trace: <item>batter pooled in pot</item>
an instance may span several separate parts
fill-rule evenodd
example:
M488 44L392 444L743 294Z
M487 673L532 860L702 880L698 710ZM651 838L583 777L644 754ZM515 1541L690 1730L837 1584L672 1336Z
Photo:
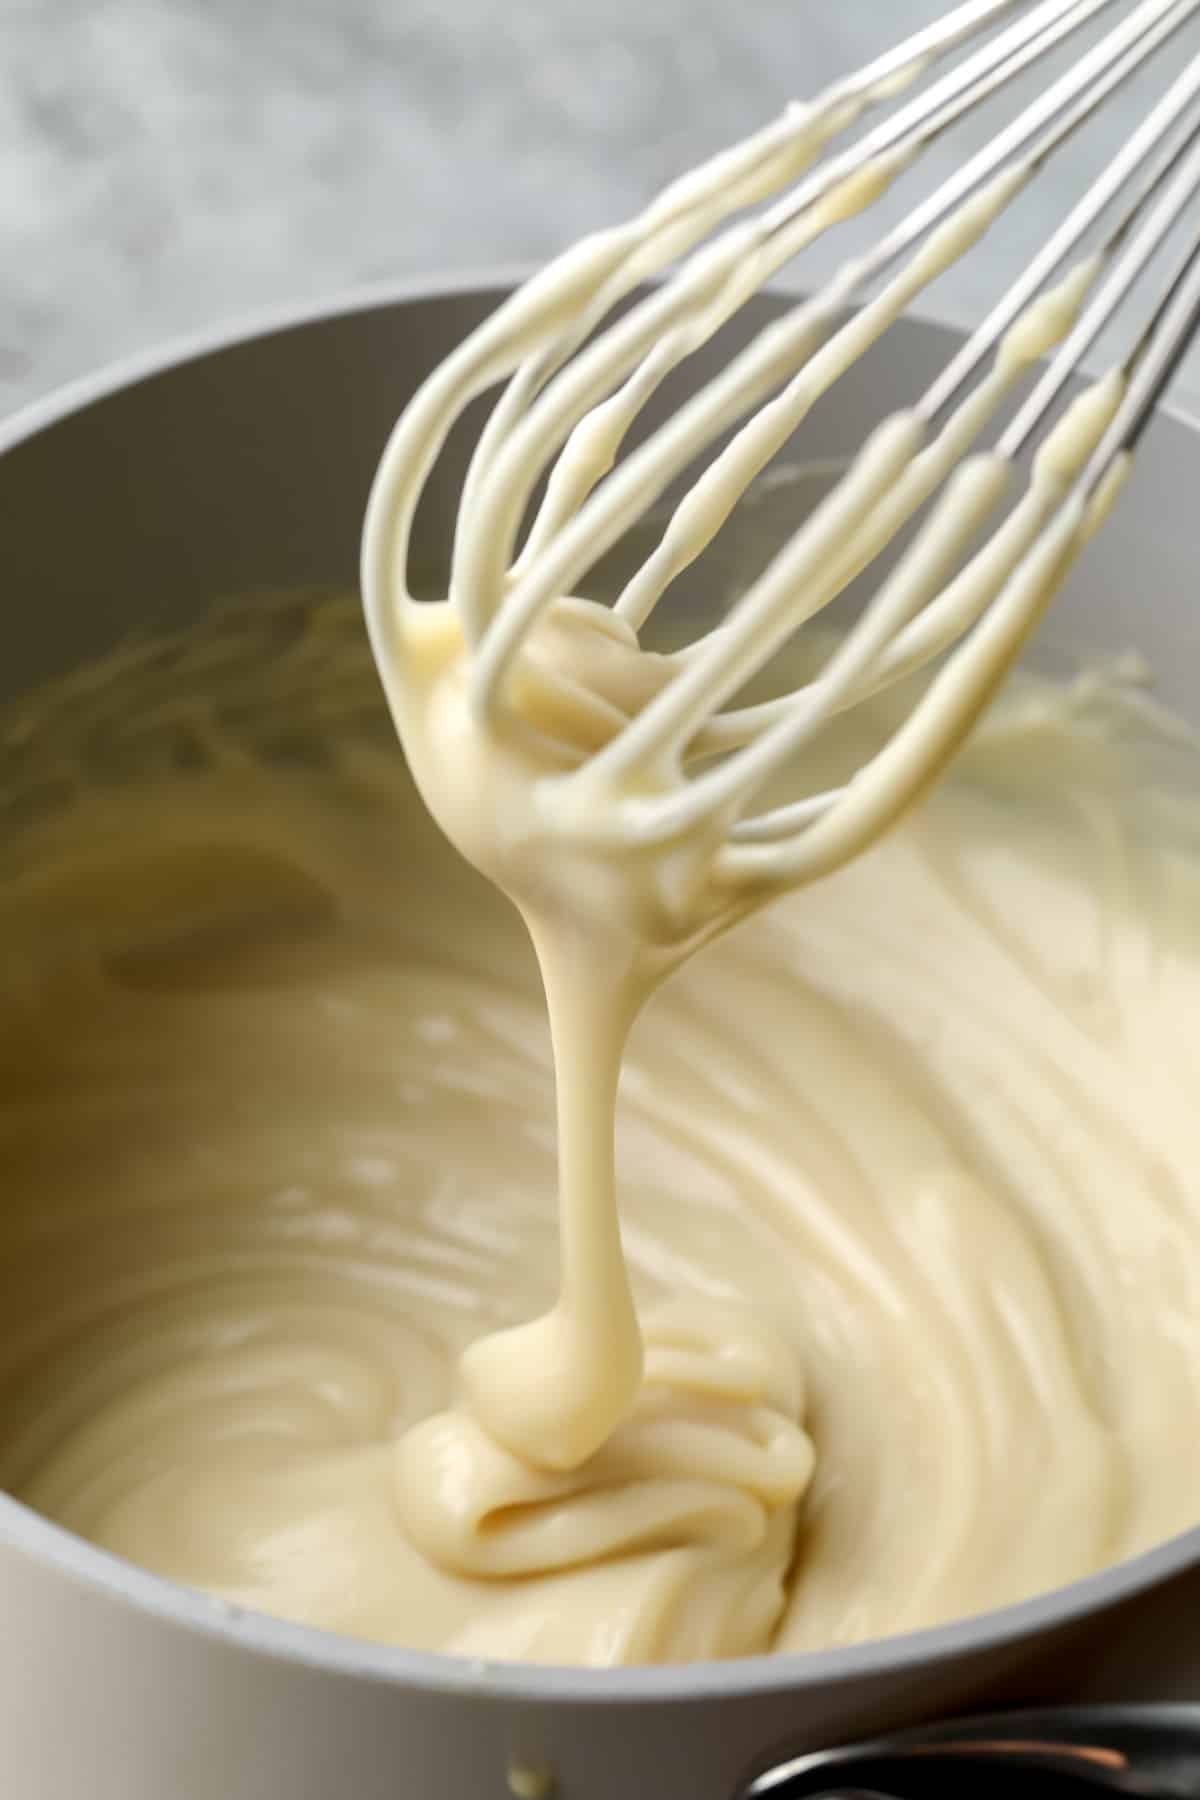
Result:
M455 1370L468 1345L546 1312L559 1290L551 1055L537 971L517 915L443 843L397 758L353 616L332 608L255 665L200 642L174 667L49 697L8 732L13 779L57 802L10 837L0 894L5 952L0 1048L6 1187L0 1234L0 1481L32 1506L120 1555L239 1603L368 1638L490 1656L612 1664L849 1642L980 1610L1099 1568L1197 1521L1200 1486L1200 1198L1192 1171L1200 1009L1200 832L1185 791L1193 760L1105 683L1015 690L922 811L868 857L745 924L674 975L633 1027L622 1070L616 1153L622 1236L646 1353L632 1402L595 1448L567 1445L543 1464L490 1429Z

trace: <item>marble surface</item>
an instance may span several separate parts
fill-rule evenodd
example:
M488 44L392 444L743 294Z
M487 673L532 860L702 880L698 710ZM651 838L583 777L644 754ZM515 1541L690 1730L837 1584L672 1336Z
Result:
M740 0L439 0L0 0L0 412L118 355L255 308L412 272L539 258L581 230L620 217L686 165L938 13L937 0ZM1098 132L1068 150L1011 222L927 297L928 310L969 321L1126 133L1145 99L1135 91L1113 106ZM904 212L917 190L910 182L872 215L870 230ZM957 164L960 141L937 148L921 183ZM797 278L824 270L852 236L806 260ZM1200 393L1200 365L1193 358L1186 379ZM990 121L977 121L965 141L978 142Z

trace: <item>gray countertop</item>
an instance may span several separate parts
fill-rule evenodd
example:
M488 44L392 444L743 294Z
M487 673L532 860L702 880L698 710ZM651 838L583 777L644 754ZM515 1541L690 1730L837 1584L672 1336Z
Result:
M625 214L670 176L937 13L936 0L741 0L505 0L70 0L0 0L0 413L117 355L266 304L333 293L359 282L420 271L539 258L582 230ZM1097 136L1042 179L1021 220L937 285L926 305L938 315L966 321L976 316L1063 204L1127 132L1142 100L1123 95ZM871 229L909 204L910 188L872 215ZM798 277L830 267L831 245L799 268ZM932 158L944 173L958 154L948 147ZM1193 359L1186 380L1200 389L1200 366Z

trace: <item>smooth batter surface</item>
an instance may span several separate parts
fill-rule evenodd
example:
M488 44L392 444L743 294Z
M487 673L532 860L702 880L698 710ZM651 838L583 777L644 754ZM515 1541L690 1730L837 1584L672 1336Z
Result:
M673 977L634 1027L623 1070L616 1146L624 1249L646 1338L646 1378L631 1415L576 1469L536 1469L489 1438L466 1463L436 1425L449 1409L455 1432L474 1416L455 1399L455 1364L487 1332L532 1318L558 1290L552 1081L544 1002L517 916L446 847L405 777L374 698L374 673L336 608L238 676L237 659L199 645L164 699L159 663L105 737L87 684L6 734L18 780L60 803L24 830L3 873L4 1007L1 1009L0 1481L84 1536L233 1600L370 1638L513 1658L613 1663L853 1641L977 1610L1067 1580L1195 1523L1200 1488L1200 1217L1192 1154L1200 1082L1200 832L1190 803L1176 799L1193 755L1161 742L1104 684L1013 695L966 754L950 784L869 857L748 923Z

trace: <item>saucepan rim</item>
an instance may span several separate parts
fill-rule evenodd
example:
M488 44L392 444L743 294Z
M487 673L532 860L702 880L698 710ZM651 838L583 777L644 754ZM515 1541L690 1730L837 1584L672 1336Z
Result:
M66 1578L182 1630L222 1641L231 1647L337 1675L449 1696L474 1696L520 1703L598 1704L701 1703L856 1683L947 1663L1066 1627L1152 1589L1200 1562L1200 1524L1122 1563L1018 1603L940 1625L847 1647L800 1652L780 1652L728 1661L600 1669L494 1662L369 1643L249 1611L140 1569L43 1518L11 1496L0 1494L0 1543L41 1562ZM530 272L525 268L489 267L373 284L319 300L270 308L117 361L32 402L0 422L0 454L129 387L224 349L359 313L509 289ZM1171 403L1162 410L1179 423L1200 434L1200 417L1185 404ZM961 334L960 326L923 314L913 322Z

